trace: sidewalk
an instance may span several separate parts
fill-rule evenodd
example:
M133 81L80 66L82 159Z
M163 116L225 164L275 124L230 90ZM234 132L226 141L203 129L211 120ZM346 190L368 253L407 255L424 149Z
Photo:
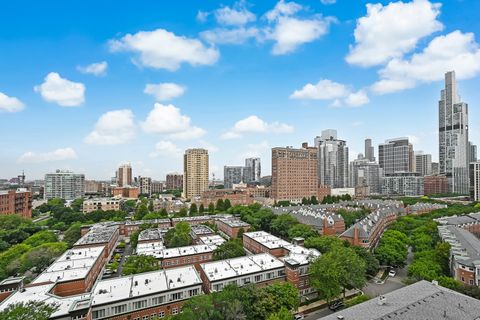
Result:
M306 314L327 307L327 303L326 300L319 300L307 305L301 306L298 308L298 312ZM360 290L354 289L356 290L347 290L346 293L345 298L348 298L357 295L357 294L362 291ZM335 299L343 298L343 295L340 296Z

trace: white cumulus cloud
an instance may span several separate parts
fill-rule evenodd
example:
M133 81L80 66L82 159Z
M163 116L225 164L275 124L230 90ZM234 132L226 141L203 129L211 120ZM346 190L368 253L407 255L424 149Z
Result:
M88 144L103 145L116 145L126 143L130 141L135 137L136 131L136 127L134 119L134 115L132 111L127 109L123 109L121 110L116 110L107 112L100 116L100 117L95 125L94 130L85 137L84 142Z
M30 151L23 154L18 158L17 163L37 163L67 160L76 159L77 155L74 149L68 147L66 148L61 148L50 152L46 152L40 153Z
M229 139L240 138L243 134L254 133L276 133L274 134L290 133L294 131L293 126L284 123L276 122L268 123L263 120L256 115L252 115L244 119L237 121L231 129L222 135L222 139Z
M148 115L146 119L142 124L143 130L149 133L154 133L167 135L173 139L190 139L202 137L206 132L204 129L191 125L191 119L187 116L182 114L180 109L172 105L165 105L158 103L156 103Z
M24 109L24 105L19 99L14 97L10 97L5 94L1 92L0 93L0 112L7 112L11 113L18 112Z
M101 61L103 62L93 63L92 64L85 66L77 66L77 71L78 69L81 73L92 74L96 76L101 76L105 75L108 67L108 63L105 61Z
M214 14L215 18L218 23L223 25L238 26L242 26L248 23L256 20L256 16L246 8L245 1L240 1L235 3L232 7L226 6L220 8L215 10Z
M413 50L416 46L419 40L435 32L443 29L443 24L436 19L440 13L440 3L431 3L429 0L416 0L409 2L392 2L387 5L377 4L367 4L367 14L357 20L357 25L354 33L355 39L355 44L350 47L350 51L346 58L348 63L366 67L375 65L382 64L393 58L400 58L405 54Z
M177 97L181 96L185 93L186 89L185 87L174 83L160 83L158 84L147 84L144 90L144 93L152 95L156 98L157 101L161 101L170 100Z
M149 155L152 157L156 157L160 156L165 157L178 157L180 156L182 151L172 142L170 141L162 140L158 142L157 142L155 146L155 150Z
M176 35L173 33L163 29L157 29L153 31L141 31L134 34L128 34L118 40L110 40L110 49L115 52L120 51L129 51L139 54L134 60L137 65L159 69L165 69L171 71L179 69L182 63L187 63L193 66L210 65L215 64L220 55L218 50L213 47L207 47L199 40Z
M43 99L46 101L55 103L61 106L69 107L81 105L85 100L85 84L75 82L62 78L57 72L50 72L45 78L42 84L34 87L34 91L40 93Z
M336 2L336 0L320 0L321 3L325 5L335 4Z
M425 83L442 80L446 71L455 70L458 79L466 79L471 78L480 73L480 49L478 44L475 40L473 33L463 33L457 30L445 35L435 37L424 50L418 53L414 54L408 59L392 59L384 68L379 71L380 76L380 80L373 85L372 89L375 93L382 94L394 92L414 87L420 82Z
M370 101L365 91L363 90L358 90L360 91L350 93L345 99L345 103L349 106L355 107L364 105L368 103Z
M204 31L200 33L200 36L206 41L210 43L219 44L240 44L244 43L250 39L258 39L262 36L260 30L255 27L239 27L230 29L226 28L216 28L209 30Z

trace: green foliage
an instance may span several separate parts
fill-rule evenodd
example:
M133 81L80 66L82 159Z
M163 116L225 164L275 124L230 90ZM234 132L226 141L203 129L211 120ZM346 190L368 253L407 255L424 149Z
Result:
M175 225L175 227L171 229L165 234L164 238L165 244L167 248L181 247L190 245L192 241L190 234L191 229L189 224L186 222L180 222Z
M294 217L288 214L283 214L278 216L272 221L271 225L271 229L272 233L284 238L288 237L288 233L290 229L291 228L295 225L299 224L298 220Z
M307 238L305 241L305 247L317 249L319 251L323 254L328 252L335 248L339 248L347 246L348 244L347 242L333 236L321 236L317 237Z
M224 204L223 207L224 211L226 211L232 207L231 203L229 199L225 199L227 200L224 200Z
M217 201L215 210L219 212L221 212L225 211L224 204L224 203L223 199L218 199Z
M357 255L353 249L340 246L324 254L313 262L310 266L310 282L313 287L317 289L321 297L328 301L340 295L343 290L353 288L362 288L366 283L365 274L366 270L365 263L362 258Z
M215 212L215 207L213 203L210 203L208 206L208 212L212 214Z
M73 200L69 207L71 207L73 211L80 212L82 208L84 199L82 198L78 198L74 200Z
M280 311L270 314L267 320L293 320L293 314L287 309L283 307L279 310Z
M136 205L136 201L134 200L128 200L124 202L123 202L122 206L122 210L127 212L131 212L135 211Z
M200 204L199 209L198 211L201 216L205 211L204 205L202 204Z
M11 247L7 250L0 254L0 280L8 277L14 275L19 268L20 268L20 264L19 260L21 256L29 251L31 247L25 244L18 244Z
M4 310L0 314L0 320L23 320L27 319L32 320L48 320L53 313L58 309L58 306L51 304L45 304L44 302L36 301L32 301L24 303L23 302L15 304L10 305Z
M134 216L135 220L141 220L145 217L144 216L148 214L149 212L147 205L146 205L142 203L136 208Z
M35 233L41 230L41 228L33 223L30 219L28 219L15 215L0 215L0 251L4 251L13 245L18 244L22 242L29 237Z
M344 220L345 224L345 226L347 229L357 221L363 218L370 213L370 210L365 209L361 209L356 211L351 210L339 209L338 211L337 209L337 214L341 215Z
M222 260L229 259L246 255L242 242L240 239L232 239L230 240L225 242L216 248L213 253L213 260Z
M194 216L198 214L198 212L197 205L194 203L192 203L190 207L190 208L189 212L191 216Z
M68 249L68 245L64 242L55 242L53 243L44 243L37 246L22 255L20 259L20 272L25 272L33 268L35 273L39 273L43 271L61 255Z
M44 243L53 242L59 241L58 240L58 238L53 232L44 230L46 231L41 231L34 234L25 240L23 243L32 247L35 247L40 245Z
M159 268L158 260L154 257L150 256L139 255L137 256L129 256L125 262L123 268L122 275L128 275L141 273L158 270Z
M375 257L379 260L381 264L386 265L403 267L405 265L408 253L408 245L410 241L406 234L397 230L389 229L383 235L381 239L378 247L375 252Z
M69 247L72 247L81 237L81 223L78 222L73 224L65 231L63 241L67 243Z
M338 196L334 196L328 195L323 198L322 203L323 204L330 204L337 203L341 201L351 201L352 199L350 195L346 194L347 195Z
M366 274L372 277L376 275L379 269L379 262L375 255L366 249L362 247L354 246L352 246L352 248L356 253L365 263L366 270Z
M139 230L135 231L130 234L130 244L133 249L136 249L138 243L138 239L140 232Z
M319 235L317 231L310 226L308 225L302 224L298 224L294 225L288 229L288 239L292 239L296 237L301 237L305 239L307 239L313 237L318 237Z
M345 304L346 307L350 307L367 301L370 300L370 297L364 294L362 294L346 301Z

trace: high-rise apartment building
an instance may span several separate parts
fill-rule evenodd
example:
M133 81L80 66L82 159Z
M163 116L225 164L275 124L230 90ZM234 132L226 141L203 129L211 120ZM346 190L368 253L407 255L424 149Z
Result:
M120 187L131 186L132 184L132 169L131 165L128 163L120 166L116 172L117 184Z
M0 215L6 215L15 214L21 216L25 218L32 218L32 193L25 188L20 188L16 190L0 190Z
M243 179L245 183L260 182L261 174L261 162L260 158L248 158L246 159L245 160L245 165Z
M379 145L379 150L378 155L380 168L383 168L383 175L389 175L408 172L413 172L414 167L413 146L409 142L408 138L398 138L394 139L386 140L385 143Z
M470 200L475 201L479 201L480 199L480 162L471 162L470 165L469 171L470 177L469 181L470 185Z
M348 148L346 145L346 141L337 139L337 131L332 129L322 131L322 135L315 138L315 146L318 150L318 176L319 184L333 188L343 188L348 186L348 169L349 163Z
M362 159L356 159L350 163L350 187L369 187L369 194L381 194L380 166L375 162L373 162L366 158Z
M476 162L477 160L477 147L476 145L469 141L469 162Z
M444 194L448 193L448 179L443 175L432 175L428 176L424 176L424 194L427 195L433 195Z
M183 188L183 197L189 199L201 196L204 191L208 190L209 176L209 159L208 150L197 148L195 149L186 149L184 156L184 165Z
M445 87L441 92L441 98L439 102L439 160L440 174L446 175L449 181L449 191L453 193L466 194L469 192L469 160L468 125L468 105L461 101L458 91L454 71L450 71L445 74Z
M421 175L419 176L424 176L431 175L432 173L432 158L431 154L425 154L421 151L417 151L419 152L415 152L415 168L414 172L418 173Z
M368 139L365 139L364 153L364 157L370 161L375 163L374 148L372 145L372 141L370 138L366 138Z
M179 173L170 173L166 175L166 189L169 190L181 190L183 187L183 174Z
M72 172L66 171L56 170L56 172L47 174L45 176L44 199L49 200L55 198L60 198L66 200L72 200L83 197L85 193L85 178L84 174L76 174Z
M140 190L140 194L150 196L152 193L152 186L151 188L152 183L152 179L149 177L141 177L141 175L138 179L139 186Z
M227 189L232 189L234 184L238 184L242 182L243 180L244 171L244 167L240 166L224 166L224 188Z
M439 173L439 163L437 162L432 162L431 167L432 165L432 175L438 175Z
M304 143L302 149L295 149L291 147L278 147L272 149L272 176L271 197L277 201L288 200L288 201L299 202L305 197L317 196L318 192L318 177L317 173L318 167L318 152L317 148L309 147Z
M382 182L382 194L392 196L419 196L424 194L424 178L416 173L408 172L403 173L398 173L383 177Z

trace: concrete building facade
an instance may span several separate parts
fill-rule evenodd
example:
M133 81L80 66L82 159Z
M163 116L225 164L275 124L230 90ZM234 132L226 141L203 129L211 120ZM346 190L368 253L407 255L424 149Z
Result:
M85 178L84 174L76 174L72 172L66 171L56 170L56 173L50 173L45 175L45 179L44 196L45 200L49 200L55 198L60 198L66 200L73 200L78 198L82 198L85 194Z
M331 187L332 188L343 188L348 186L348 169L349 163L348 148L346 145L346 141L337 139L337 131L332 129L322 131L322 135L315 138L315 146L318 150L318 176L319 184Z
M184 158L183 192L183 197L189 199L196 197L200 197L204 191L208 190L209 176L209 159L208 150L204 149L189 149L185 151Z

